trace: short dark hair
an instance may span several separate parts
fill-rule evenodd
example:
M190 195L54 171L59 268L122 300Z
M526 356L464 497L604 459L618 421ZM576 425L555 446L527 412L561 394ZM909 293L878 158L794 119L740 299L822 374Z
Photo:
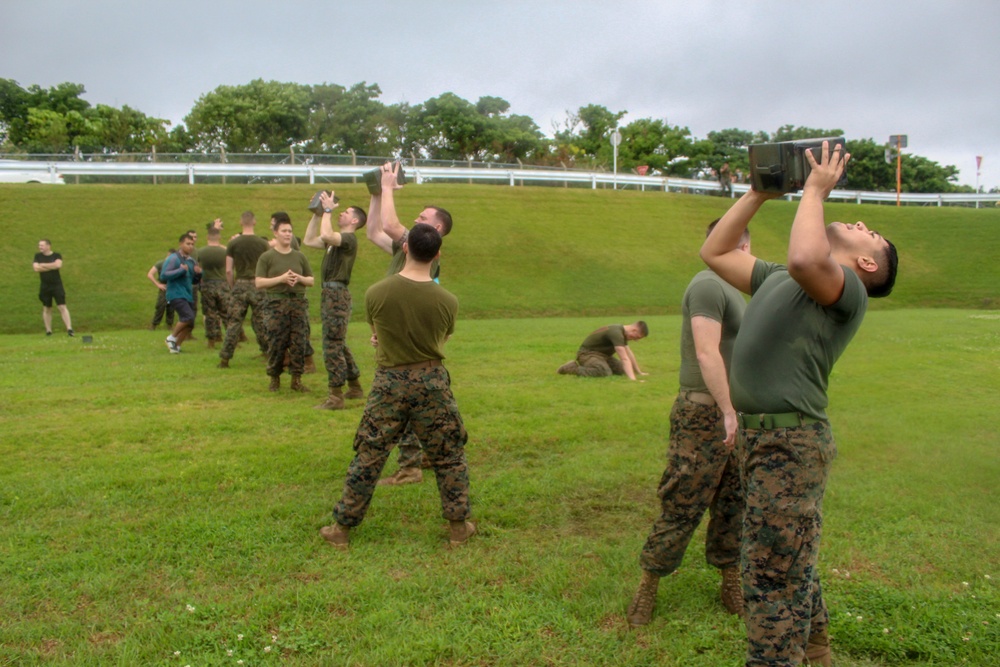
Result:
M892 242L884 238L886 246L877 258L878 270L874 272L870 284L865 285L870 298L882 298L888 296L894 288L898 266L898 256L896 248Z
M438 253L442 244L442 236L433 226L423 223L418 223L407 233L406 242L408 253L414 260L424 263L432 261Z
M740 246L750 242L750 233L749 228L745 228L739 239ZM717 218L708 225L706 232L706 239L714 229L721 218Z
M636 322L636 326L638 327L639 331L643 337L647 337L649 333L649 329L646 322L641 320Z
M365 211L361 208L357 206L351 206L348 210L353 210L355 218L359 221L358 228L359 229L365 226L367 219L367 215Z
M255 221L255 216L253 212L248 210L241 213L241 225L249 225Z
M52 245L50 240L46 238L41 238L40 241L45 243L51 247L51 245Z
M179 243L182 244L186 241L184 240L189 240L194 241L194 237L189 233L183 233L179 238Z
M446 210L440 207L434 206L428 206L424 208L428 208L434 210L438 219L442 224L443 229L440 236L444 236L449 234L452 228L453 222L451 214Z
M272 214L271 217L274 228L276 228L278 224L285 222L291 224L291 219L287 212L279 211Z

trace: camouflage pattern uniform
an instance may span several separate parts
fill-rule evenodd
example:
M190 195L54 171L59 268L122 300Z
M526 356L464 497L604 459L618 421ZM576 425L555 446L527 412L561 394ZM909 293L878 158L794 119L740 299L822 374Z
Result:
M828 473L837 451L828 422L819 422L794 428L741 430L738 446L742 480L745 488L747 507L743 523L744 541L741 562L745 603L747 608L748 666L801 664L809 635L827 629L829 620L816 567L822 527L822 502Z
M304 296L282 293L267 293L264 300L263 322L268 344L267 376L279 377L284 367L285 351L289 352L288 371L293 376L302 375L304 371L309 328L308 317L308 300Z
M583 342L578 350L576 359L578 366L574 371L576 375L587 377L607 377L613 375L625 375L624 367L622 361L615 356L615 347L628 346L628 340L624 330L624 325L611 325L597 329L591 333Z
M734 344L746 308L742 294L710 270L703 270L692 278L682 298L681 361L679 377L681 390L671 410L668 462L658 489L662 513L654 524L640 557L640 568L661 577L671 574L680 564L690 540L706 510L710 513L705 552L707 563L721 570L738 567L740 556L740 539L743 504L738 467L730 448L725 445L725 429L723 415L708 389L699 358L691 319L700 317L720 324L719 355L728 370Z
M757 259L751 272L751 298L734 348L730 381L732 401L739 414L738 454L746 504L741 547L742 584L746 610L748 667L802 664L811 634L827 636L828 618L817 569L822 523L822 499L836 448L826 413L829 376L833 366L862 323L868 299L864 284L854 271L843 267L844 285L840 300L825 307L810 298L782 266Z
M236 279L230 294L228 316L225 339L219 354L220 358L226 360L232 359L243 330L243 323L246 317L248 309L252 310L251 317L251 323L261 355L267 356L267 339L263 316L265 292L256 288L254 278L248 279Z
M738 470L727 448L720 445L726 435L719 408L688 401L683 392L675 401L670 414L670 438L667 467L662 476L657 492L661 502L661 515L655 522L640 556L640 567L662 577L671 574L680 564L687 547L706 510L710 511L710 521L706 538L706 561L718 569L737 566L740 556L740 526L743 508Z
M365 409L353 446L356 454L349 467L342 497L334 508L333 515L337 523L349 527L357 526L363 520L379 477L392 449L407 424L422 444L425 453L435 472L444 517L452 522L470 518L469 479L464 449L468 436L450 386L450 377L443 365L431 368L405 370L377 369Z
M230 290L226 281L210 279L201 281L201 299L206 338L211 341L218 341L223 339L223 323L227 321Z
M349 380L357 380L360 376L360 370L345 340L352 309L352 299L347 284L328 282L323 284L321 310L323 338L323 351L325 366L328 373L328 383L331 388L341 387Z

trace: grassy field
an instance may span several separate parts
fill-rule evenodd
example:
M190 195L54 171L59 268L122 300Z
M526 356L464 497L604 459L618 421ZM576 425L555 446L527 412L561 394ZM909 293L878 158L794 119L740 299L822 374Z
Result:
M425 204L434 203L451 210L457 222L443 250L443 281L461 299L463 318L659 314L677 314L680 296L692 274L703 266L697 256L706 224L726 211L729 201L716 197L649 192L429 184L404 188L398 198L401 219L411 221ZM309 218L304 208L315 188L305 185L269 186L100 185L56 187L0 186L0 226L13 258L0 264L1 333L40 332L38 277L29 268L39 237L48 237L65 259L63 275L76 330L87 333L143 327L151 317L155 293L145 274L189 227L202 231L208 221L221 216L228 232L236 233L241 212L250 208L259 215L258 233L266 234L270 212L288 210L300 237ZM893 240L901 252L900 277L892 299L873 302L872 309L918 307L997 308L1000 304L1000 265L995 261L1000 210L829 204L830 219L863 220ZM782 262L795 203L769 202L753 225L754 252L760 256ZM362 242L352 284L357 295L385 273L387 257L368 242ZM348 185L338 191L344 203L368 206L364 186ZM309 249L307 255L318 271L322 253ZM312 307L318 319L319 298L312 298Z
M446 243L443 280L462 300L462 316L447 359L468 431L473 510L481 531L464 549L449 551L434 482L379 491L347 555L329 548L318 534L341 490L361 405L336 413L316 411L326 379L307 375L313 395L271 394L253 346L240 348L228 372L199 341L170 356L159 332L145 331L155 295L143 274L181 232L221 215L232 231L242 210L290 210L301 236L309 186L134 186L0 187L0 223L16 261L1 264L0 369L0 665L651 665L705 667L742 665L743 629L718 603L718 574L704 563L701 527L680 570L662 583L653 623L629 632L623 614L639 578L638 553L658 509L655 488L665 462L667 415L677 387L680 294L694 270L704 224L726 209L720 198L630 192L431 185L404 189L400 209L408 220L423 203L439 203L455 212L457 227ZM1000 438L995 427L1000 381L1000 313L996 312L999 270L993 261L1000 211L836 205L828 208L834 216L864 219L898 243L903 261L896 294L874 307L832 377L830 414L840 448L826 496L824 541L820 561L838 667L995 665L1000 654ZM559 376L554 373L593 327L643 315L652 335L633 347L649 377L644 384ZM31 257L43 235L66 257L65 279L76 329L94 338L42 337ZM780 261L794 206L773 201L754 228L754 253ZM356 297L385 270L385 257L363 242L354 283ZM374 366L362 325L349 333L368 387ZM360 185L340 192L346 203L362 196Z

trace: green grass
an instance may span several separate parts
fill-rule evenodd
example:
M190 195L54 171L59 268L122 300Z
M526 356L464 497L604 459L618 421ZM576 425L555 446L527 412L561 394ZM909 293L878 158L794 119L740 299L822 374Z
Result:
M452 212L457 222L443 249L443 282L461 298L463 318L661 314L677 314L680 297L692 274L703 266L697 256L706 224L723 213L729 202L723 198L655 192L429 184L404 188L398 196L400 217L408 223L426 203L439 204ZM315 188L308 185L93 185L58 187L0 185L0 228L11 256L0 265L0 284L4 284L0 333L39 332L38 278L29 268L39 237L49 237L66 262L63 274L75 328L82 333L140 328L151 317L155 295L144 275L187 228L203 231L206 222L221 216L229 233L236 233L241 212L250 208L259 215L258 233L265 233L271 211L288 210L300 237L308 220L304 207ZM900 276L892 298L872 303L874 310L919 307L997 308L999 304L1000 266L995 260L1000 209L923 208L828 203L829 219L864 220L897 243L901 258ZM782 262L795 204L777 200L766 205L753 225L754 254ZM360 247L353 283L356 296L385 273L387 257L366 241ZM345 204L368 205L363 185L347 185L337 190ZM307 255L317 271L322 254L309 248ZM311 306L318 319L319 299L314 295Z
M649 376L645 384L558 376L554 369L572 354L582 335L610 317L462 320L448 350L454 389L467 424L474 513L482 531L462 550L449 551L434 482L379 491L347 554L329 548L318 535L341 488L361 407L334 413L315 411L324 378L307 376L313 395L268 394L263 369L244 345L228 372L214 368L215 354L192 342L181 356L167 354L159 333L121 330L95 333L93 342L23 333L0 337L0 582L0 664L111 665L349 664L354 665L622 665L710 666L742 664L742 624L721 610L716 572L705 564L701 527L680 570L662 583L654 622L640 631L627 631L623 612L639 580L638 553L659 507L654 492L665 461L667 414L676 389L679 316L653 315L650 337L633 345ZM825 503L825 534L820 559L838 665L993 665L1000 650L999 438L994 427L1000 386L1000 315L990 311L907 309L874 311L834 373L830 412L839 448ZM361 325L349 329L367 388L373 367Z
M433 482L379 492L347 555L331 549L317 536L340 492L361 407L335 413L315 411L325 380L307 375L313 395L268 394L263 368L245 345L225 373L202 343L188 343L182 356L168 355L160 333L144 331L155 297L144 273L183 232L221 216L233 232L243 209L255 210L263 228L271 211L289 210L301 236L311 186L69 186L62 188L0 185L0 223L11 260L0 264L0 457L0 665L251 665L594 665L734 666L742 664L743 628L717 601L718 574L704 563L702 526L679 572L663 582L653 624L628 632L623 613L639 579L637 555L658 509L655 488L665 462L667 416L677 385L680 295L700 263L696 256L705 225L727 208L720 198L653 193L444 185L407 186L398 197L404 221L428 202L450 208L458 222L445 247L443 281L462 301L461 319L447 361L468 430L474 512L481 532L463 549L450 552ZM832 204L829 218L862 219L894 240L901 252L901 274L892 298L878 301L832 378L830 411L840 452L828 487L821 563L838 665L994 665L1000 652L1000 516L997 414L1000 362L995 251L1000 211ZM653 335L634 345L648 382L570 378L554 374L591 328L639 316L649 321ZM94 338L42 337L35 276L29 263L39 237L50 237L67 262L63 272L76 330ZM753 225L755 254L781 262L795 205L773 201ZM362 242L353 285L355 300L386 271L386 257ZM368 387L374 364L357 308L349 335ZM368 203L361 185L338 189L344 203Z

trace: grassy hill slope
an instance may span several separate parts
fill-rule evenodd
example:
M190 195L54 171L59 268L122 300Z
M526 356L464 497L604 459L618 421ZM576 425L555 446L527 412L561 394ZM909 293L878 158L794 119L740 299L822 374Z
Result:
M400 216L407 224L426 203L450 209L457 223L444 248L442 282L461 298L463 318L675 314L685 283L702 265L696 254L706 224L726 210L730 201L715 197L649 192L520 187L427 184L406 186L397 197ZM226 236L237 231L240 213L248 208L258 214L258 233L266 234L270 212L287 210L300 237L309 218L305 206L315 185L90 185L59 187L0 185L0 224L9 256L0 266L2 283L0 333L40 331L38 279L29 266L39 238L48 237L66 262L63 274L75 327L81 332L144 327L152 312L154 293L144 274L189 227L203 233L205 224L216 217L224 219ZM872 308L938 307L995 308L999 302L1000 269L994 259L1000 222L1000 210L827 204L828 219L863 220L893 240L901 252L901 270L895 294ZM765 207L752 227L754 254L781 262L796 204L777 200ZM353 282L356 305L367 286L384 275L388 257L369 243L362 243ZM337 191L345 205L356 203L366 208L369 200L363 185L346 185ZM307 248L314 270L318 271L322 254ZM312 308L318 317L318 290L313 291Z

